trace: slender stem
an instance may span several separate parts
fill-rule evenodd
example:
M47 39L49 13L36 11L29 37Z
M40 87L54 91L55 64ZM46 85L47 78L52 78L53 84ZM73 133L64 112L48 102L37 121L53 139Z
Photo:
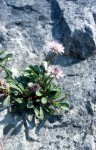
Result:
M0 140L1 149L4 150L5 150L3 143L3 142L4 141Z
M56 57L56 53L52 53L52 54L49 59L49 61L48 59L49 65L50 65L55 57Z

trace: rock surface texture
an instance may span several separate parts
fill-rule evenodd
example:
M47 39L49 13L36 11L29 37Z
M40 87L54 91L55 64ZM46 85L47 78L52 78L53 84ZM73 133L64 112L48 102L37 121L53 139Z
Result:
M55 59L54 64L59 64L63 68L65 75L62 79L58 81L64 93L70 92L70 97L66 100L70 106L70 111L59 111L58 115L52 116L46 116L45 120L38 125L34 125L34 123L26 121L25 115L17 116L7 113L7 110L3 110L0 104L0 150L2 150L1 145L3 144L6 150L73 150L96 150L96 49L96 0L0 0L0 49L10 52L13 54L12 62L9 63L10 68L15 68L20 69L26 67L30 64L40 63L47 54L48 52L44 46L48 42L54 39L56 39L63 43L65 47L65 56L59 56Z

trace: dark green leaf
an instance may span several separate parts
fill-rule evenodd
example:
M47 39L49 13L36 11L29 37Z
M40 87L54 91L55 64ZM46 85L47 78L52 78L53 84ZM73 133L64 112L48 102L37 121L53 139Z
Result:
M5 70L7 77L8 78L12 76L12 72L7 68L3 69Z
M60 89L59 92L58 90L54 96L54 99L56 99L60 97L61 93Z
M4 54L4 51L0 51L0 55Z
M65 110L69 108L69 105L66 103L53 102L53 104L51 105L53 105L60 108Z
M4 99L3 106L6 107L10 105L10 96L9 94L5 100Z
M27 104L27 108L29 108L29 109L34 107L33 102L34 101L29 100Z
M56 91L55 90L50 92L49 93L49 100L54 100L60 97L61 93L61 91L60 90Z
M14 55L11 54L7 54L5 58L10 58Z
M42 94L38 91L36 91L36 96L42 96Z
M60 103L61 106L59 107L62 109L69 109L69 105L66 103Z
M12 76L6 80L8 81L6 82L11 83L15 83L13 84L18 85L18 83Z
M41 64L40 69L40 73L43 74L45 73L45 69Z
M37 108L34 108L34 111L37 117L39 118L39 112Z
M24 90L24 88L22 84L20 83L19 82L18 86L23 92Z
M27 72L23 72L22 74L26 77L31 75Z
M40 72L40 67L36 65L34 65L34 71L38 73Z
M57 100L57 102L60 102L64 100L69 96L71 95L67 93L66 95L65 93L65 96Z
M20 92L21 94L22 92L22 90L13 82L9 82L10 87Z
M45 97L41 99L42 104L46 104L47 102L47 97L46 99Z
M25 101L21 98L14 98L16 99L14 100L20 104L21 104Z
M0 58L0 63L1 63L8 60L8 59L12 57L12 54L7 54L4 58Z
M29 67L34 74L38 74L38 66L35 65L35 66L30 65Z
M45 108L44 106L44 108L46 111L47 112L51 114L52 115L53 115L55 111L53 110L55 109L49 108Z
M40 118L43 119L44 119L44 113L42 107L40 107Z

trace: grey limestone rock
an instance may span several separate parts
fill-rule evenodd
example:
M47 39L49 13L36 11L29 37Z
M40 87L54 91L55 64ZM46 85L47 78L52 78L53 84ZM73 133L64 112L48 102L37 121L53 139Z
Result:
M21 114L16 116L7 112L7 110L3 109L0 101L0 147L2 142L6 150L58 150L56 149L65 150L96 150L96 49L96 0L30 0L0 0L0 49L13 53L13 57L9 64L9 68L15 68L19 69L27 67L30 64L40 63L48 55L48 51L44 45L48 42L52 40L58 40L64 44L65 50L65 55L57 56L53 63L61 66L64 71L65 76L57 82L61 86L63 93L69 92L70 96L66 100L70 106L70 111L58 111L58 114L53 116L46 116L44 120L35 126L34 122L26 121L26 114Z

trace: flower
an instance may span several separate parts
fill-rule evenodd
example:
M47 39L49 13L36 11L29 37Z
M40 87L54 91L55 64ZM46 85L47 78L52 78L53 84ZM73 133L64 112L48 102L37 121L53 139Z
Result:
M28 83L28 87L29 87L31 91L40 91L41 87L40 88L39 84L30 82Z
M55 66L51 65L52 66L49 66L47 71L47 75L51 75L53 77L59 78L64 76L63 71L59 66Z
M57 54L60 53L60 54L64 53L64 49L63 45L56 41L52 41L54 42L49 42L47 45L50 49L51 50L55 53Z

